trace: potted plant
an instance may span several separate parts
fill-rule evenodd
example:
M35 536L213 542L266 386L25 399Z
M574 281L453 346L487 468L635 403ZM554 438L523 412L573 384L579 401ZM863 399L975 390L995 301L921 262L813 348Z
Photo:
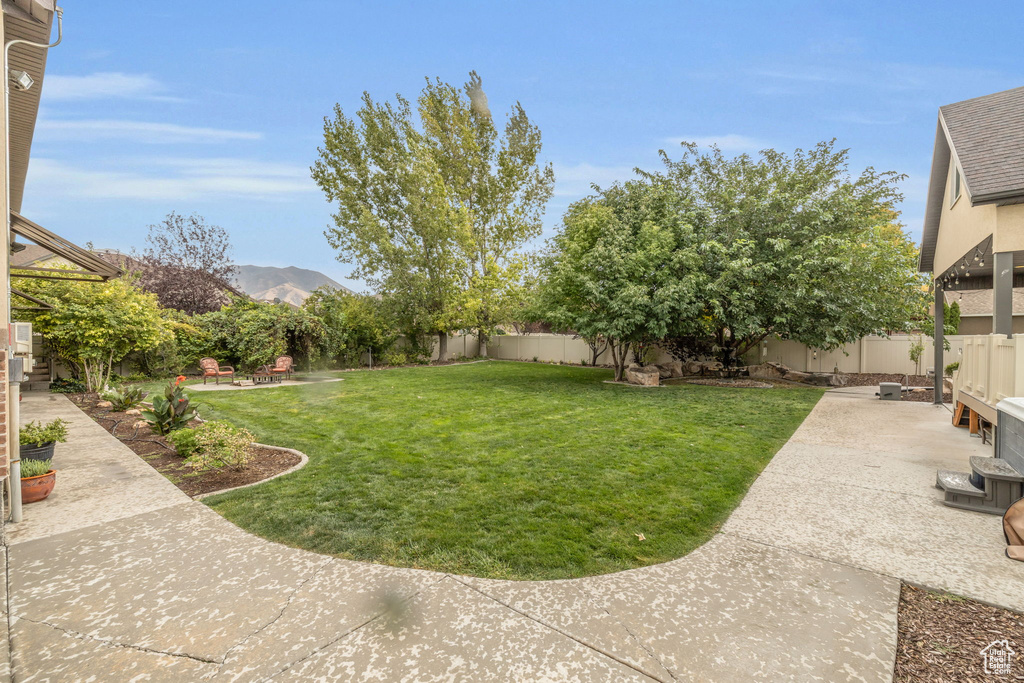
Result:
M23 503L30 503L45 499L52 491L55 485L55 477L56 471L51 468L51 460L22 460L21 465L21 490Z
M20 428L19 436L21 461L51 461L53 456L55 443L67 441L67 421L57 418L44 425L39 422L33 421Z

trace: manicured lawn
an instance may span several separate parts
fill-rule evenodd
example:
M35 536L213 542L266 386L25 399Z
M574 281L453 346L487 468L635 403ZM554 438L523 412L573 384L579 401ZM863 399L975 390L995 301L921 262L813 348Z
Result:
M246 530L285 544L354 559L489 577L525 579L553 579L599 574L657 563L683 556L706 541L739 502L750 484L822 395L818 389L729 389L689 385L644 389L602 383L612 375L608 370L509 362L492 362L457 366L343 373L344 382L267 390L191 394L205 417L229 420L252 431L260 441L300 449L311 458L304 470L256 487L207 499L213 508Z

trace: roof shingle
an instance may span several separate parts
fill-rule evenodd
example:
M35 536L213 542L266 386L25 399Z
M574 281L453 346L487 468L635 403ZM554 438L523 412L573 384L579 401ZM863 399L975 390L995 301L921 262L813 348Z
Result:
M962 171L973 203L1024 193L1024 86L943 106L940 111Z

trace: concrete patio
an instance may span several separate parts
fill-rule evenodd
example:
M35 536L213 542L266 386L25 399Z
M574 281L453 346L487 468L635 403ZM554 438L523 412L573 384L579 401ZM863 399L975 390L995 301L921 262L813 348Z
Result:
M487 680L559 681L628 680L890 680L894 660L899 578L1024 610L1024 566L1003 557L999 518L945 508L933 486L936 467L965 468L969 456L987 449L950 425L949 411L926 404L880 403L864 389L829 392L766 469L715 539L682 559L651 567L585 579L543 582L496 581L349 561L285 547L250 535L186 496L59 395L25 394L23 419L69 418L71 437L57 452L58 484L50 500L25 507L25 522L7 527L8 617L14 678L20 681Z

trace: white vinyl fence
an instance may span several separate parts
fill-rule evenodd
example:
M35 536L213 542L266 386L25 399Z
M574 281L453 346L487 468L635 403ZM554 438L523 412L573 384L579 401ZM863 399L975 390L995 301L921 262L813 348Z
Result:
M954 380L954 401L962 401L961 394L967 394L992 408L1004 398L1024 395L1024 341L1017 342L1023 337L1008 338L1004 335L991 334L968 336L964 338L963 360Z
M895 335L891 337L870 336L837 350L829 352L814 349L793 341L785 341L773 338L767 340L744 357L744 363L751 364L772 361L780 362L795 370L806 372L830 372L837 368L842 372L851 373L924 374L933 365L933 345L929 338L916 335ZM590 362L591 350L583 340L566 335L549 334L497 335L488 343L488 354L491 358L575 363ZM950 350L945 352L943 366L961 360L964 336L949 336ZM917 364L910 360L910 349L918 341L924 346ZM606 351L598 358L598 364L611 364L610 353ZM658 361L670 359L670 355L661 351Z

